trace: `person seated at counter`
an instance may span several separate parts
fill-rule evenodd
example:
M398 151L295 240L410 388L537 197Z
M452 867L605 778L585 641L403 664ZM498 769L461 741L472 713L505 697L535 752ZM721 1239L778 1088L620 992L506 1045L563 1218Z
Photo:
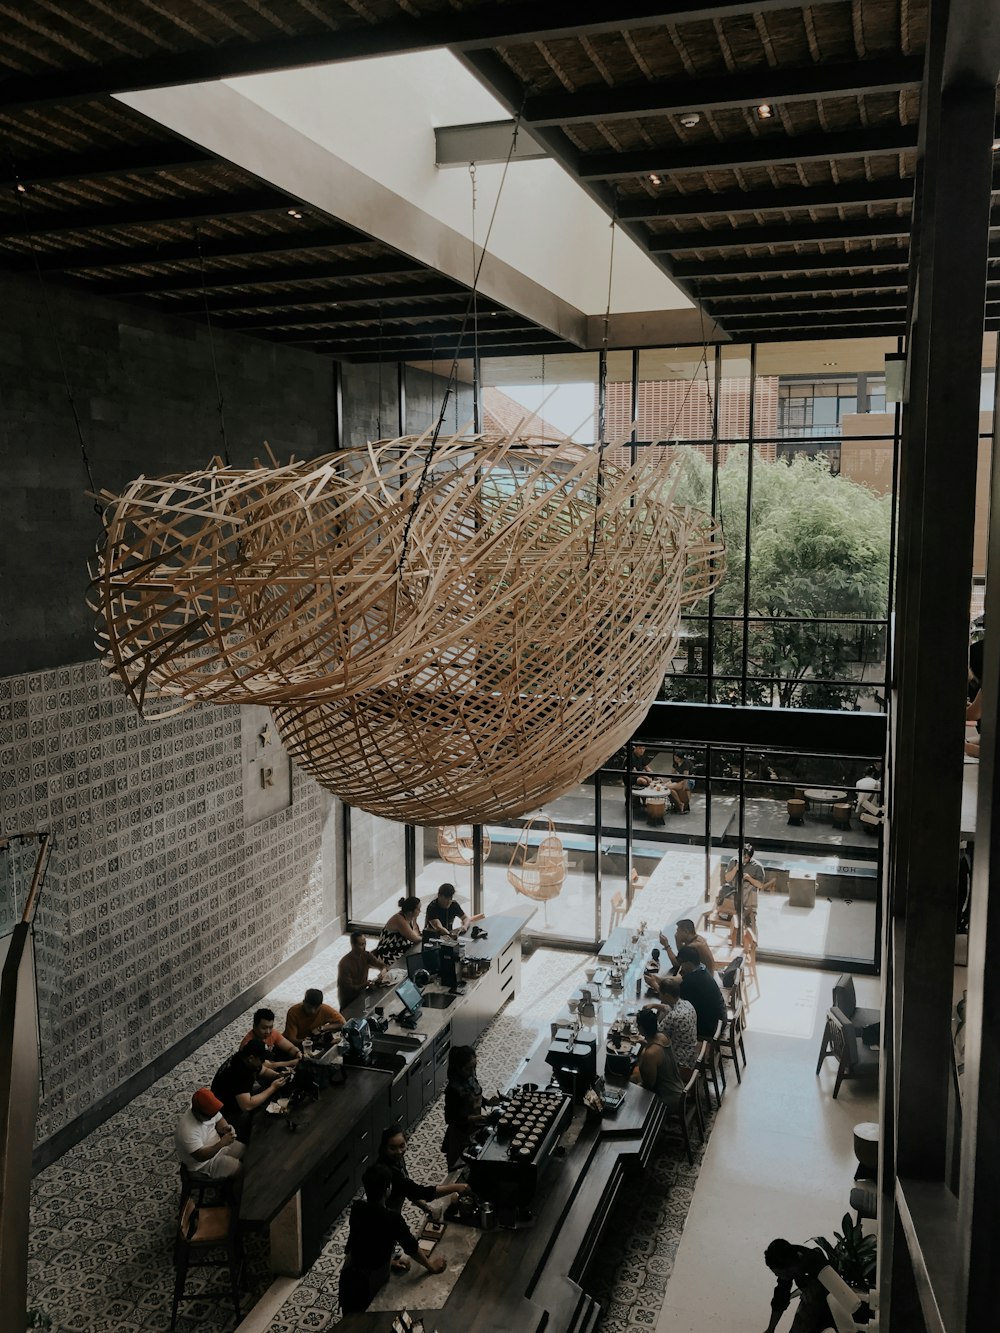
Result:
M481 1086L476 1076L477 1060L475 1048L469 1046L453 1046L450 1052L447 1072L448 1080L445 1092L445 1115L446 1131L441 1147L446 1159L449 1170L457 1169L463 1165L462 1153L472 1141L478 1129L487 1124L490 1118L490 1112L484 1112L484 1100Z
M392 1176L392 1181L385 1206L391 1211L401 1212L404 1201L409 1201L429 1214L428 1201L437 1198L466 1193L470 1190L467 1184L456 1181L447 1181L437 1185L424 1185L414 1181L408 1172L405 1163L405 1155L408 1144L407 1137L401 1126L397 1124L383 1130L377 1163L388 1168ZM392 1268L396 1271L406 1271L410 1268L409 1260L401 1254L392 1259Z
M469 917L455 898L455 887L448 882L439 886L436 897L430 902L426 911L424 930L439 936L453 936L474 922L484 919L484 914L479 914Z
M344 1009L365 992L369 983L369 972L376 971L380 974L377 980L383 980L386 969L385 961L374 952L369 952L367 948L367 937L364 931L354 929L350 934L350 950L340 961L337 974L338 1004Z
M682 999L676 989L669 986L658 987L661 1002L648 1006L656 1013L658 1029L670 1039L677 1062L685 1078L689 1077L696 1064L699 1043L697 1031L697 1017L695 1009L689 1000Z
M344 1026L346 1019L338 1010L324 1003L324 992L317 988L306 989L303 1001L288 1008L283 1038L294 1047L300 1049L306 1038L314 1038L329 1032L337 1032Z
M407 896L399 899L399 910L389 918L381 932L374 951L387 967L391 966L408 951L411 946L421 942L422 936L417 923L420 906L420 898Z
M643 1008L636 1014L636 1025L643 1045L631 1080L656 1094L669 1114L677 1112L684 1089L684 1084L669 1037L657 1030L657 1013L651 1008Z
M701 960L709 970L714 969L714 958L710 946L705 938L697 933L694 923L691 919L681 919L676 922L675 933L675 940L678 950L686 946L695 948ZM660 942L666 949L672 972L676 974L678 970L678 954L671 946L666 930L661 930L659 934Z
M283 1089L291 1078L289 1073L280 1074L263 1088L253 1091L268 1052L263 1042L252 1039L226 1060L212 1080L211 1092L221 1103L223 1116L234 1128L237 1136L244 1144L249 1138L252 1113Z
M386 1205L392 1182L392 1173L388 1167L377 1163L367 1169L362 1177L366 1198L353 1203L350 1210L349 1231L339 1283L339 1300L342 1313L346 1315L365 1311L389 1277L391 1259L396 1244L430 1273L442 1273L447 1265L443 1257L428 1258L421 1250L417 1238L413 1236L399 1212L391 1211Z
M697 1035L701 1040L713 1038L719 1021L726 1022L726 1009L725 1000L714 973L706 968L696 949L685 945L677 953L679 977L661 978L661 988L672 987L682 999L688 1000L695 1009L697 1021Z
M257 1040L263 1043L268 1052L258 1080L262 1085L271 1081L287 1071L294 1071L301 1059L301 1052L275 1029L275 1014L271 1009L261 1008L254 1013L252 1029L242 1038L241 1047L245 1046L252 1040Z
M237 1140L235 1132L228 1120L222 1115L223 1103L209 1088L200 1088L192 1096L190 1105L180 1117L175 1128L174 1141L175 1155L191 1176L199 1180L234 1181L243 1171L242 1157L246 1146Z

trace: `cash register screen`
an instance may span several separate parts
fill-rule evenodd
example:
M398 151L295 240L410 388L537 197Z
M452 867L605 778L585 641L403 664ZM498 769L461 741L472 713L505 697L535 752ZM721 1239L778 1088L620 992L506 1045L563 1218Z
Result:
M420 1008L422 1001L422 994L412 980L408 979L401 982L397 987L396 994L398 998L410 1013L414 1013Z

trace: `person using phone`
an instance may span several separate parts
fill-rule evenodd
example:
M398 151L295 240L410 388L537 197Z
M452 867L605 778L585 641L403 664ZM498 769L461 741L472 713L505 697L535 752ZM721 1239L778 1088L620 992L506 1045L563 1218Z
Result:
M267 1056L267 1049L262 1041L253 1038L228 1058L215 1074L210 1090L221 1103L224 1117L234 1129L238 1138L243 1142L248 1141L252 1114L282 1090L290 1080L291 1074L282 1074L256 1092L254 1088Z
M232 1181L241 1174L244 1144L237 1141L235 1131L222 1114L222 1103L209 1088L200 1088L192 1095L191 1103L178 1120L174 1138L175 1153L179 1161L194 1178L218 1181L225 1180Z

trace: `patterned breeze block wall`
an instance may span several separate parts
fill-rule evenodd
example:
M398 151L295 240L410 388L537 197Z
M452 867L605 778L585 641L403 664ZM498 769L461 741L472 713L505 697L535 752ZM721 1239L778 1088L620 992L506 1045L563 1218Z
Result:
M246 827L244 823L240 709L204 706L163 722L143 721L96 661L0 680L0 815L3 831L50 829L55 844L37 920L36 934L44 1090L37 1135L39 1142L82 1113L314 938L337 914L333 866L322 857L323 827L337 815L331 798L293 768L292 807Z

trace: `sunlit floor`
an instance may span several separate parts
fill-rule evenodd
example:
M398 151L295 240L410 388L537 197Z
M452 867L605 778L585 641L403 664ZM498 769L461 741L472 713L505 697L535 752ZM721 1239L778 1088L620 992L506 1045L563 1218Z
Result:
M877 1119L877 1089L874 1083L845 1080L836 1102L832 1097L836 1061L828 1058L818 1078L814 1070L835 974L803 969L760 965L760 995L752 1001L747 1045L749 1060L738 1095L738 1116L727 1115L724 1106L711 1135L656 1327L658 1333L745 1333L767 1327L773 1279L763 1263L763 1250L771 1239L781 1236L800 1244L840 1228L854 1181L853 1125ZM878 1006L879 980L855 977L858 1004ZM787 1331L794 1316L794 1303L778 1327Z

